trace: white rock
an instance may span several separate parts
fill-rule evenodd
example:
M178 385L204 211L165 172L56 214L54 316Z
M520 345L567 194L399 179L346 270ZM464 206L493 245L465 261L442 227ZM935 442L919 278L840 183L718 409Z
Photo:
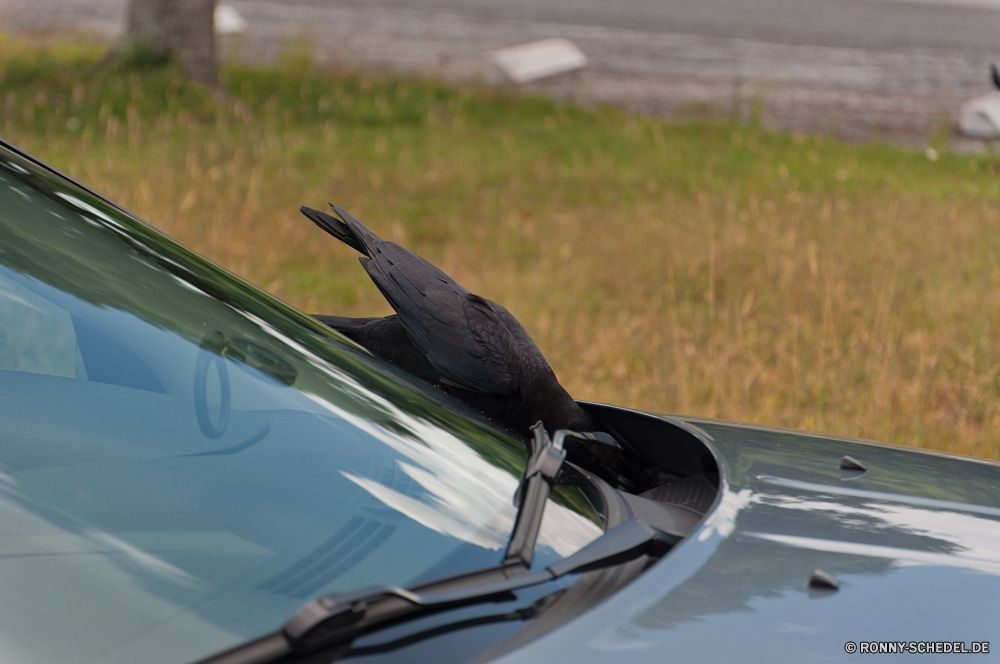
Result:
M486 75L488 81L496 83L505 79L518 83L524 83L583 68L587 65L587 58L579 48L570 40L561 38L552 38L504 48L487 53L489 60Z
M1000 137L1000 91L970 99L962 105L959 118L960 130L967 136L984 139L991 139Z
M218 4L214 11L214 29L216 34L223 35L237 34L243 32L247 24L247 22L233 6L225 4Z

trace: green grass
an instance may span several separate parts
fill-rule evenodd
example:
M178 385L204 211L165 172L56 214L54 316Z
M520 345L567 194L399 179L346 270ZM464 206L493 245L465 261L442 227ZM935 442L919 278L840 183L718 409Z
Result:
M1000 422L1000 181L994 157L943 153L933 162L922 151L885 144L854 145L725 122L669 122L607 109L589 110L482 89L453 89L431 81L377 78L314 70L301 60L273 70L227 66L220 74L230 100L184 82L175 66L150 63L98 68L99 48L83 44L45 48L9 41L0 43L0 123L4 137L125 205L187 245L306 311L360 315L384 314L388 309L347 248L324 236L296 212L300 205L342 204L383 237L399 242L432 260L473 291L503 303L522 320L574 396L647 409L755 422L908 444L998 459Z

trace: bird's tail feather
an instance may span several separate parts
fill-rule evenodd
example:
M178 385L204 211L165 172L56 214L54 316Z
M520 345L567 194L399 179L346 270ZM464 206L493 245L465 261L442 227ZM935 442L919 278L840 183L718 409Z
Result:
M299 209L305 216L326 232L368 257L371 253L369 247L374 245L365 241L373 238L377 241L376 237L356 220L345 212L341 214L351 218L353 224L349 224L323 212L303 206ZM358 225L364 232L363 236L357 232Z
M379 237L373 233L358 220L340 206L332 203L328 203L334 212L352 232L356 238L370 250L362 252L368 257L372 257L373 253L372 249L381 241Z

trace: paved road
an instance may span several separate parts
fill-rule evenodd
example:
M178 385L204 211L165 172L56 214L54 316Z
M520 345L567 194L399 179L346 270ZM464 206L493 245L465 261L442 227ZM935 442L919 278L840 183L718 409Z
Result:
M920 144L943 125L953 124L961 100L989 91L988 64L1000 58L1000 0L690 0L548 0L545 4L528 0L230 0L250 23L238 46L242 60L274 61L283 43L298 41L312 45L318 62L436 76L455 81L475 80L482 72L486 50L553 36L572 38L591 59L587 71L538 83L528 87L587 104L611 104L669 116L735 115L748 118L752 104L760 103L764 122L772 126L831 134L851 139L884 138ZM80 26L112 37L118 29L125 0L0 0L9 31Z
M992 49L1000 53L1000 0L544 0L277 0L285 4L324 6L378 7L415 10L425 13L448 13L479 21L515 20L621 28L646 32L669 33L753 40L771 43L796 44L872 49L907 48Z

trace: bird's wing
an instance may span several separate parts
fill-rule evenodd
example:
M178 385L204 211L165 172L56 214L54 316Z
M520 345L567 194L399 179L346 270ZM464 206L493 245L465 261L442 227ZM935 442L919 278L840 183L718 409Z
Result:
M490 302L470 293L437 267L394 243L379 241L370 259L361 259L365 269L396 312L411 341L429 360L448 382L470 390L494 394L510 394L518 390L518 347L506 325L493 309Z
M310 314L311 317L331 328L343 332L350 331L361 327L369 323L383 320L383 317L373 317L357 318L332 315Z
M519 350L510 332L491 307L489 301L467 292L457 294L447 288L435 287L428 292L424 308L426 317L432 326L439 326L433 339L438 340L441 327L454 325L450 345L461 343L461 349L452 349L443 344L436 344L427 355L431 362L460 387L490 394L513 394L519 390ZM456 323L447 322L457 318Z
M549 372L555 378L554 373L543 355L527 331L509 311L501 305L487 300L492 310L510 333L514 345L518 350L518 367L520 371L528 371L538 376Z

